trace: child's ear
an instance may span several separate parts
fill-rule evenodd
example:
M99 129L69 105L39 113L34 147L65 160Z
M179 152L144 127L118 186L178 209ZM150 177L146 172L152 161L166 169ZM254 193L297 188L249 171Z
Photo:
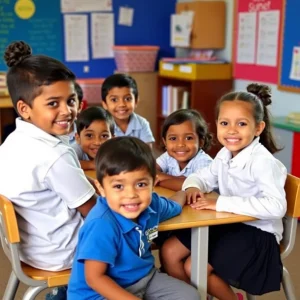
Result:
M256 129L256 133L255 135L256 137L260 135L263 131L265 127L265 123L266 122L262 121L257 125Z
M75 139L78 145L79 144L80 146L80 142L81 143L79 134L76 132L75 135Z
M25 120L29 120L30 118L31 107L25 102L23 100L19 100L17 103L17 110L20 116Z
M163 143L166 148L166 141L163 137L162 139Z
M99 182L98 180L94 180L94 183L97 189L102 197L105 197L105 192L102 186Z
M107 106L106 102L102 100L101 103L104 109L107 110L108 109Z
M199 139L199 149L202 149L204 145L205 142L204 139Z
M135 100L135 107L137 107L140 100L138 96Z

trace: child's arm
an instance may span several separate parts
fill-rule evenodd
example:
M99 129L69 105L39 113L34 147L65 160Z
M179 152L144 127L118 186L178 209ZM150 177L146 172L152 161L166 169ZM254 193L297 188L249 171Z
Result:
M159 186L176 191L180 191L182 188L183 182L185 181L186 177L182 176L174 176L163 173L158 173L157 176L157 180L156 185Z
M174 201L178 203L182 208L185 205L186 201L186 192L182 191L178 191L178 192L171 196L169 199Z
M95 170L95 161L93 160L88 160L90 161L84 160L79 160L81 168L84 170Z
M94 290L99 294L101 294L105 299L114 300L120 300L118 299L127 300L138 300L141 299L133 295L120 286L106 274L107 264L103 262L92 260L85 260L84 264L85 266L85 276L87 284Z
M79 211L83 217L86 217L90 210L92 209L96 202L97 196L95 193L90 199L80 206L76 208L78 212Z

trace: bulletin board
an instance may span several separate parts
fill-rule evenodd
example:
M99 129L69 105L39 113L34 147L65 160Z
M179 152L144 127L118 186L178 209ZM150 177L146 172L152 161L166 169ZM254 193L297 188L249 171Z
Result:
M63 60L63 52L62 43L63 39L62 34L62 20L60 16L60 1L48 1L42 0L26 1L25 4L29 2L30 6L19 7L21 13L18 12L17 2L21 3L25 1L9 0L0 0L0 71L6 71L7 69L5 62L2 58L6 48L12 41L23 40L30 44L35 54L42 54L54 57L59 60ZM30 16L30 12L32 12L33 16Z
M50 56L60 60L64 63L75 73L78 78L102 78L112 74L116 68L114 58L92 59L91 53L89 53L89 61L81 62L69 62L65 60L63 14L61 13L60 0L0 0L0 55L2 56L8 44L16 40L23 40L32 46L33 54L42 54ZM160 46L159 57L174 57L175 50L170 45L170 17L175 11L176 0L169 0L165 3L160 0L143 1L125 0L112 0L114 17L115 33L115 45L155 45ZM35 6L35 11L32 17L28 19L22 19L16 15L14 8L17 1L33 2ZM133 25L131 27L118 25L119 6L134 8ZM2 59L0 59L0 71L6 71L7 67ZM88 24L90 24L91 13L83 13L88 15ZM89 35L89 47L91 50L91 39ZM88 73L84 72L85 66L89 69Z
M283 0L236 0L234 29L233 50L233 56L234 78L240 79L273 83L277 83L278 79L279 67L278 68L279 56L282 8L283 8Z
M282 32L282 45L280 59L279 77L278 84L278 89L283 90L294 92L300 92L300 34L299 30L300 24L300 19L299 15L300 9L300 0L285 0L284 7L283 23Z

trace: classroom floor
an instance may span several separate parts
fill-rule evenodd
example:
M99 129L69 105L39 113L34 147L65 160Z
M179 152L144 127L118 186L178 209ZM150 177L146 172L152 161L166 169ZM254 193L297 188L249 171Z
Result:
M292 253L284 262L285 265L289 271L291 276L293 280L294 285L297 299L300 299L300 281L296 279L299 278L300 270L300 261L299 257L300 251L300 222L298 226L296 242L294 249ZM1 273L0 282L0 299L2 299L5 288L10 272L10 265L1 248L0 251L0 275ZM278 292L272 293L256 298L262 300L282 300L286 299L282 291ZM26 288L23 284L21 284L18 291L17 296L15 300L21 300L24 292ZM40 300L44 299L45 292L43 292L35 299ZM153 251L156 258L157 258L157 251Z

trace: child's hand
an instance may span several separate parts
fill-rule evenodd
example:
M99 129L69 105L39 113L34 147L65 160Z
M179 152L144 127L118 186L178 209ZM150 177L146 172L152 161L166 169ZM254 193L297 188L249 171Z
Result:
M187 195L187 202L186 202L187 204L196 203L198 199L199 198L200 198L202 193L201 192L198 188L196 188L192 187L192 188L185 189L187 190L185 191Z
M201 193L201 198L197 198L197 202L196 203L192 203L190 206L195 209L199 210L206 209L212 210L216 210L216 207L217 199L212 199L205 196L205 194Z

